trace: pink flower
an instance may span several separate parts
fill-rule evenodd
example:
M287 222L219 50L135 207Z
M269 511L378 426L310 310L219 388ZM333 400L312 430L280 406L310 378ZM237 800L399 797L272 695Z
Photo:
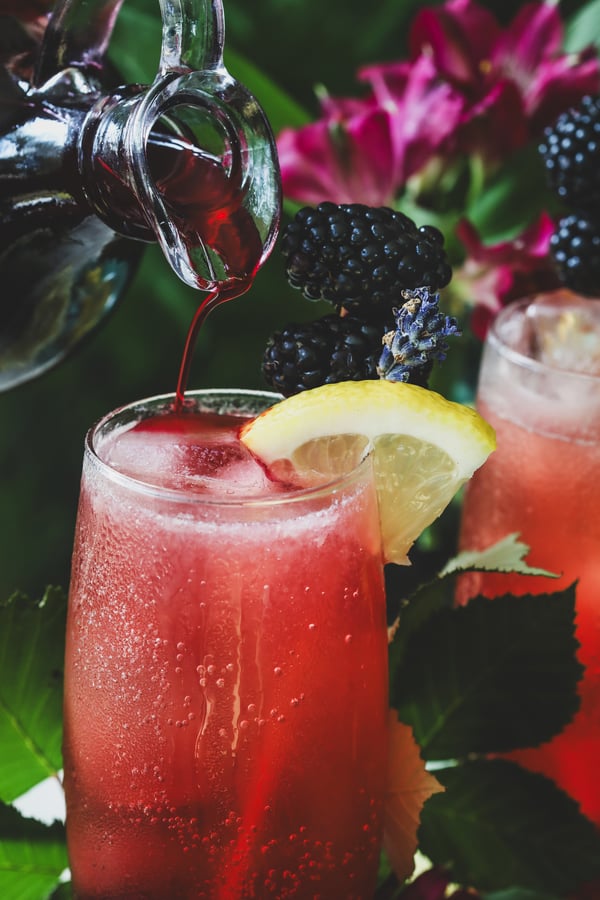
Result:
M452 287L462 294L473 307L472 328L476 335L483 338L492 319L503 306L512 301L539 291L552 290L560 285L549 253L550 239L555 227L553 221L545 212L530 225L515 239L491 245L483 244L474 226L464 218L457 227L456 233L466 249L467 259L463 265L455 274Z
M325 199L340 203L360 202L374 206L390 204L396 191L394 156L389 112L365 102L359 105L352 104L352 113L346 114L344 104L335 112L297 130L284 129L278 137L278 150L284 194L288 197L306 204L317 204Z
M492 13L472 0L449 0L445 4L423 8L415 17L410 35L411 60L364 67L358 77L371 91L363 99L324 99L319 120L298 130L285 129L278 139L284 194L303 203L333 202L361 202L372 205L392 205L411 176L422 171L435 157L446 168L459 153L481 156L488 168L495 166L533 138L564 109L600 88L600 67L593 47L578 54L562 53L563 27L556 4L535 2L525 4L508 27L502 28Z
M371 85L372 92L363 100L326 98L322 104L323 118L298 130L285 129L278 137L278 146L284 193L289 197L305 203L317 203L323 200L338 202L361 202L373 206L390 205L410 176L417 172L438 152L457 126L463 111L464 101L450 85L440 83L430 57L422 56L413 64L401 63L391 66L374 66L363 70L359 76Z
M599 65L594 47L572 55L561 52L564 35L562 22L556 4L533 2L524 5L507 28L501 28L492 13L471 0L450 0L446 4L423 9L416 16L410 33L410 50L414 62L423 54L430 54L440 77L460 91L468 102L462 122L483 126L465 131L461 149L480 152L488 159L501 158L526 143L529 138L536 135L564 109L576 103L587 93L596 93L600 84Z

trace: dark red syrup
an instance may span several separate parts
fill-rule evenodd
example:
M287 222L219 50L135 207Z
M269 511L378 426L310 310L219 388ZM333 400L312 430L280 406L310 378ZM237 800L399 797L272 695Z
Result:
M240 172L226 170L221 162L180 139L152 135L148 145L148 162L157 186L180 232L190 248L202 243L217 252L227 275L226 279L208 293L197 309L188 332L182 357L176 391L175 412L180 411L183 405L193 354L200 329L209 314L218 304L238 297L247 291L252 284L262 258L263 244L254 220L244 205L246 195Z

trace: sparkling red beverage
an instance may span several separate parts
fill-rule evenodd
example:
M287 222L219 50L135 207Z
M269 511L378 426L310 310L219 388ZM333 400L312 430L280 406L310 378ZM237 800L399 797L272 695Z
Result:
M510 592L517 594L553 592L576 582L576 636L580 644L578 655L586 670L580 686L580 711L561 734L538 748L520 751L512 755L521 763L548 776L578 801L583 812L600 827L600 780L597 773L600 748L600 300L582 300L564 292L506 310L497 321L487 343L482 364L477 408L497 432L497 450L467 486L460 544L466 549L480 549L515 531L530 548L529 564L560 574L560 580L516 575L477 574L462 579L460 600L480 592L491 597Z
M348 475L328 485L301 490L273 480L240 443L236 433L248 415L276 401L271 395L212 392L188 396L176 412L171 397L140 403L105 418L87 437L73 566L67 638L65 701L65 785L68 805L67 832L75 897L90 898L372 898L378 865L387 750L387 639L378 511L369 458Z

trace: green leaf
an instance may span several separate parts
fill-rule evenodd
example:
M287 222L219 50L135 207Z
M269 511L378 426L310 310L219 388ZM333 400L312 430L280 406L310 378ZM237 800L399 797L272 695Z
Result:
M128 0L119 13L109 45L108 57L120 74L123 83L132 84L151 84L157 72L160 54L162 30L159 4L152 4L150 9L143 9Z
M486 243L494 243L514 238L544 210L548 208L552 201L547 188L542 164L535 145L531 145L513 155L492 180L466 210L466 215L475 226Z
M565 50L570 53L576 53L593 44L600 48L600 0L595 0L587 4L572 17L567 24L564 45Z
M529 566L525 560L530 548L518 539L518 532L509 535L482 551L464 551L449 561L440 572L440 578L455 572L476 571L511 572L527 575L546 576L552 578L557 578L561 575L542 569Z
M258 100L268 118L274 133L278 134L281 129L285 127L299 128L309 122L310 118L307 112L283 90L279 87L258 68L240 54L228 49L226 53L225 62L231 74L249 90Z
M0 805L0 896L14 900L42 900L49 895L58 882L61 875L68 866L64 825L58 822L47 826L33 819L23 817L16 809L10 806Z
M41 601L33 601L20 594L15 594L7 601L0 604L0 748L0 800L10 802L42 780L57 773L61 766L63 663L66 607L66 598L62 590L49 587Z
M526 771L517 765L503 760L479 760L435 772L447 790L430 798L423 810L419 835L421 851L435 863L450 868L454 880L472 885L481 890L500 890L518 886L561 896L600 873L600 836L593 824L581 814L576 803L544 776Z
M559 593L518 597L507 595L491 600L477 596L464 607L441 608L410 636L399 664L395 666L392 702L403 722L412 726L425 760L441 760L459 758L475 753L501 752L542 743L560 732L577 710L579 701L576 688L583 669L575 657L577 644L574 634L575 590L573 585Z
M489 893L483 894L483 900L561 900L556 894L550 894L545 891L541 892L537 890L532 890L524 888L515 887Z
M49 898L49 900L72 900L73 895L71 882L61 882L53 892ZM538 898L531 898L531 900L538 900ZM539 900L546 900L546 898L539 898ZM529 900L529 898L523 898L523 900ZM515 898L515 900L520 900L520 898ZM552 898L548 898L548 900L552 900Z
M466 551L448 561L436 577L431 581L420 585L407 599L395 602L396 608L400 607L401 612L389 650L390 686L392 705L396 706L394 685L397 680L397 672L402 662L404 654L414 632L423 627L433 614L444 608L453 608L455 599L457 576L469 571L515 572L520 574L559 577L545 570L529 566L525 560L530 548L518 540L518 534L511 534L482 551Z
M150 84L157 73L161 44L161 21L158 4L150 10L125 4L118 17L109 47L109 57L126 83ZM297 102L244 56L227 45L225 62L231 74L255 96L265 111L274 132L278 133L284 127L299 127L309 121L309 116ZM132 35L135 35L135 53L131 52Z

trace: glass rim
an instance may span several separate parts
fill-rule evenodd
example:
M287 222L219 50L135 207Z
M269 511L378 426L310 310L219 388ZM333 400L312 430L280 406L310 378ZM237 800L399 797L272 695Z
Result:
M492 321L486 340L496 352L510 363L532 373L549 377L559 377L574 382L596 384L600 381L600 374L560 368L543 361L531 357L511 346L502 335L501 330L506 321L518 314L522 315L524 310L534 301L537 295L533 295L513 302L502 308Z
M187 505L191 508L203 506L222 508L248 507L259 508L277 507L290 503L298 503L337 493L358 479L366 468L372 466L372 456L369 448L352 469L318 484L290 489L279 493L264 495L257 494L215 495L185 488L165 487L153 484L119 471L102 459L95 444L103 428L129 412L133 413L137 409L141 412L146 406L149 411L175 400L175 392L155 395L128 403L114 409L97 420L86 432L84 443L84 452L95 468L111 481L137 494L156 498L162 501ZM257 389L208 388L187 391L183 402L208 397L216 398L237 397L278 402L284 398L281 394ZM141 421L142 417L138 415L137 419L132 418L130 422Z

